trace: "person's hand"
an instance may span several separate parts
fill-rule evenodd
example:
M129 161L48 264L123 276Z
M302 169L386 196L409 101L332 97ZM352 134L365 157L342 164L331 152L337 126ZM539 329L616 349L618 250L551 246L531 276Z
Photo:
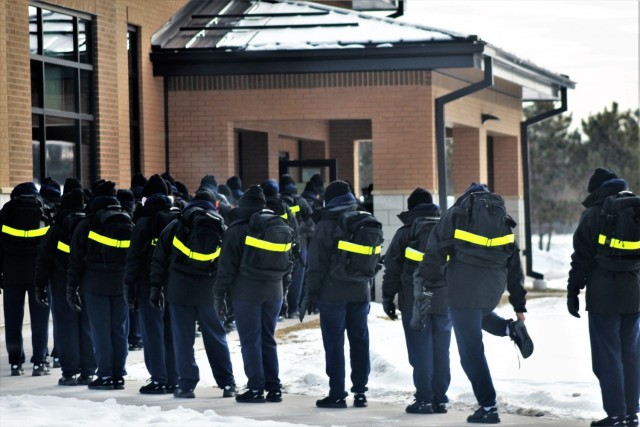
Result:
M567 296L567 304L568 312L573 316L577 318L580 318L579 309L579 300L577 295L571 295Z
M219 296L214 296L214 310L220 321L223 322L226 320L226 303L224 294Z
M75 312L82 312L82 304L81 299L77 290L77 289L67 287L66 292L66 299L71 309Z
M151 287L150 290L150 295L149 300L152 307L158 310L163 310L164 306L164 296L161 289L158 287Z
M135 293L135 288L132 286L128 286L126 283L124 286L124 293L123 291L125 301L130 311L133 312L138 311L139 307L138 299Z
M299 316L300 322L302 322L306 314L312 314L314 305L315 305L316 299L317 298L306 295L303 299L300 305L299 310Z
M46 288L37 286L35 289L35 298L38 304L39 304L44 307L49 307L49 303L47 295L47 291Z
M412 315L410 322L410 327L415 330L420 331L424 329L424 320L429 313L431 306L431 300L433 296L433 292L429 291L424 291L415 298Z
M388 298L384 298L382 302L383 309L385 313L392 320L396 320L398 317L396 313L396 306L393 301L393 299Z

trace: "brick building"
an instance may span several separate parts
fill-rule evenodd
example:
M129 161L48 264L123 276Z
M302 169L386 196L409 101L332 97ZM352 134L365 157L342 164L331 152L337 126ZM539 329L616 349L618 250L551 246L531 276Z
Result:
M536 120L523 122L523 101L561 100L563 106L549 115L566 109L566 90L575 84L567 77L538 67L473 36L467 36L330 6L337 2L294 2L147 0L55 0L47 1L14 0L0 2L0 196L5 202L14 184L51 176L61 181L74 174L87 185L97 178L113 179L120 187L128 187L133 171L148 175L168 170L194 191L203 175L215 174L219 181L238 174L246 185L277 177L284 166L302 184L311 173L321 172L327 182L333 175L352 182L356 191L370 183L359 181L365 167L374 185L374 209L390 237L399 223L395 215L406 207L406 197L418 185L433 191L444 205L448 196L457 196L473 181L483 181L506 198L510 212L524 225L527 198L526 127ZM291 161L336 160L302 168ZM371 149L370 159L360 155L360 149Z

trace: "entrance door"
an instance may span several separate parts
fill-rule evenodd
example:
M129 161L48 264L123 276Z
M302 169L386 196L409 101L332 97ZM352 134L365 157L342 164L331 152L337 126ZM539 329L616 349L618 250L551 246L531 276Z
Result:
M279 176L286 174L290 174L290 169L295 168L299 169L299 182L303 185L314 175L318 173L324 178L326 178L326 172L328 172L329 183L337 179L337 161L334 159L309 159L305 160L279 160Z

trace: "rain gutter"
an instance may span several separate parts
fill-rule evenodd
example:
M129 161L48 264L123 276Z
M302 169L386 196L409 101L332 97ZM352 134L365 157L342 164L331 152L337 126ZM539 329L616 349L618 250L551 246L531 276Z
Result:
M445 117L444 108L446 104L493 85L493 62L492 58L488 56L484 56L484 79L480 81L435 99L435 113L436 135L438 175L438 185L439 203L442 210L447 210L447 190L446 175L447 177L446 164L445 129Z
M521 151L523 174L524 207L525 229L525 250L524 252L526 264L526 275L535 279L544 280L544 275L540 273L533 271L532 246L531 214L530 191L530 165L528 137L528 130L529 126L549 118L567 111L568 106L567 99L567 87L563 86L560 88L561 94L561 107L545 112L521 122L520 131Z

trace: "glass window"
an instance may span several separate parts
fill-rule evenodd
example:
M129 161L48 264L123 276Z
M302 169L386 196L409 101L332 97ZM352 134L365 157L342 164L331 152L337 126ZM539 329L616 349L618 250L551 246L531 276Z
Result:
M85 70L80 70L80 112L86 114L91 114L93 110L92 104L93 100L93 72Z
M91 141L93 140L94 130L94 123L89 121L82 121L80 129L81 135L81 149L80 147L81 159L82 183L84 187L90 188L91 184L92 184L91 179Z
M40 162L41 154L40 152L41 142L43 140L42 123L42 116L40 115L32 114L32 144L33 166L33 183L40 184L41 166Z
M43 98L42 94L43 88L42 89L43 81L42 68L43 64L39 61L31 60L30 68L31 72L31 93L32 107L37 107L42 108L43 104L42 102Z
M74 44L74 19L72 16L44 9L42 9L43 33L43 51L44 55L72 61L76 61L76 54Z
M82 19L78 19L78 42L79 58L80 62L85 63L92 63L91 34L91 21L86 20Z
M41 53L39 51L39 40L38 36L39 32L39 28L38 9L32 6L29 6L29 25L30 47L30 53L35 54Z
M59 182L64 182L67 177L72 177L76 176L75 169L75 149L78 140L77 135L77 127L78 121L71 119L49 116L46 118L46 163L45 167L47 176L51 176Z
M77 112L76 101L77 77L77 69L73 68L45 63L45 108L63 111Z

